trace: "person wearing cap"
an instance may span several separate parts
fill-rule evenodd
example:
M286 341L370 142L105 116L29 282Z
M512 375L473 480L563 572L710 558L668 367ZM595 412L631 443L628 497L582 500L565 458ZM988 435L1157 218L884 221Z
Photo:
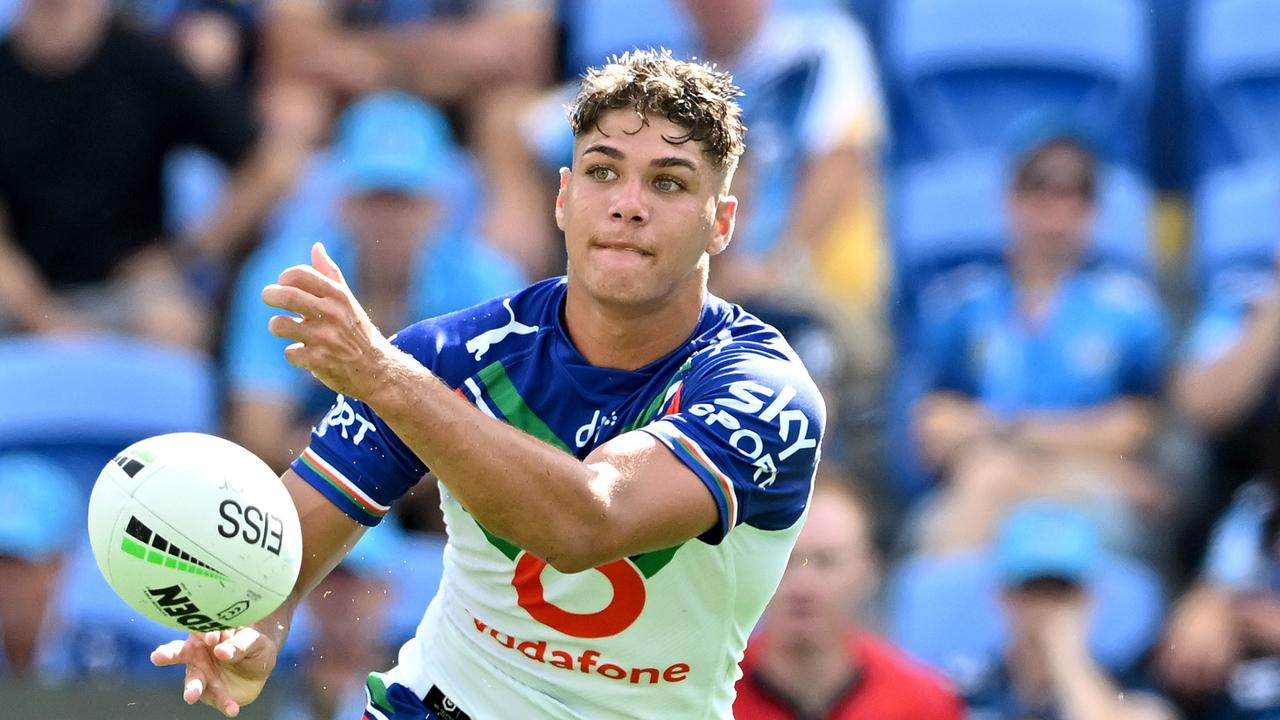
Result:
M230 388L229 421L230 436L280 470L305 446L308 433L332 399L309 374L290 365L282 354L287 343L264 330L273 312L260 298L261 287L275 281L280 268L305 260L312 243L321 238L335 258L348 267L375 324L382 328L401 327L414 318L433 317L472 305L520 287L525 280L515 264L471 234L457 218L457 184L463 159L440 112L417 98L400 92L381 92L356 101L339 120L336 145L326 157L316 158L311 175L284 207L298 209L277 224L277 230L246 263L232 296L226 335L226 358Z
M864 603L877 588L877 564L871 538L870 508L845 477L822 478L815 484L809 514L778 589L754 638L747 646L733 710L736 720L960 720L964 708L943 679L910 658L860 625L853 616L854 609Z
M923 524L921 543L927 551L973 549L987 542L1004 511L1019 498L1042 494L1089 499L1116 521L1108 525L1108 537L1123 544L1137 544L1136 511L1163 511L1168 496L1139 458L1155 427L1155 399L1163 383L1168 327L1159 299L1145 280L1128 272L1089 262L1088 251L1097 204L1099 164L1087 135L1066 121L1043 123L1012 142L1007 199L1009 239L1003 264L972 277L964 289L932 300L922 311L918 344L926 369L928 390L915 407L914 430L926 461L943 483L935 507Z
M1099 529L1087 513L1068 505L1030 501L1015 508L1000 527L995 548L995 561L1009 638L1004 654L983 667L970 668L955 677L974 720L1159 720L1176 717L1163 699L1145 689L1138 678L1112 679L1092 656L1087 642L1091 579L1103 552Z
M1272 466L1267 474L1241 488L1213 530L1203 568L1198 579L1177 604L1155 663L1160 677L1173 696L1209 720L1273 720L1280 717L1280 479L1279 468Z

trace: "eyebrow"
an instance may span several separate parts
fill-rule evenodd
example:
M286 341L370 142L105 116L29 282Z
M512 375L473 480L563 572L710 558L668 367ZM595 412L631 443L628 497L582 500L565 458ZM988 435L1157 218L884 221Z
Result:
M654 159L649 163L653 167L661 168L682 167L687 169L696 175L698 171L694 163L687 159L673 156L669 156ZM593 153L599 153L616 160L621 160L625 158L625 153L614 147L600 143L589 145L583 152L583 156Z

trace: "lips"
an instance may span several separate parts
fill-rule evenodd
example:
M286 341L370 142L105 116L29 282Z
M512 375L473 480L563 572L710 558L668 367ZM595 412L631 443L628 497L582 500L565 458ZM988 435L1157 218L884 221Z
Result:
M634 253L643 256L649 256L653 254L637 244L632 243L620 240L606 240L594 239L590 245L594 248L621 251Z

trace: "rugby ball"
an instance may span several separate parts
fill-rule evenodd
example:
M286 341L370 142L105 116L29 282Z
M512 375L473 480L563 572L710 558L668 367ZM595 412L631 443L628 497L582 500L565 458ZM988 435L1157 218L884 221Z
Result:
M147 438L124 449L103 468L94 485L88 508L88 532L98 567L114 591L140 614L177 630L203 632L253 624L278 608L291 592L299 573L302 548L300 525L293 501L276 474L254 454L227 439L199 433L174 433Z

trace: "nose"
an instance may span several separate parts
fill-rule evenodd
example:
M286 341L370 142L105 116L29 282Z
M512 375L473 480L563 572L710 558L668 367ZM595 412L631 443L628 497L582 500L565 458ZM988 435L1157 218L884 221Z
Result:
M643 192L639 178L625 182L619 183L615 186L617 189L610 207L611 218L616 221L641 225L646 224L649 217L649 209L643 198Z

